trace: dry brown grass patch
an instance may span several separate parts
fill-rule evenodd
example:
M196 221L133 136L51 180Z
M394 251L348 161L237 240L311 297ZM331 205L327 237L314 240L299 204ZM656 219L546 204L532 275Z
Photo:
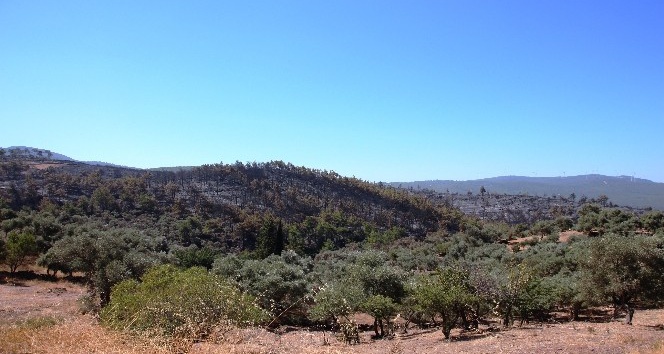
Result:
M163 353L186 352L192 344L188 343L175 343L160 339L153 339L134 337L108 330L98 325L94 319L87 315L57 323L47 320L32 319L32 320L2 327L0 333L0 353L70 353L74 354L93 353ZM30 323L43 323L36 327Z
M647 350L637 351L630 352L630 354L664 354L664 339L653 344L651 349Z

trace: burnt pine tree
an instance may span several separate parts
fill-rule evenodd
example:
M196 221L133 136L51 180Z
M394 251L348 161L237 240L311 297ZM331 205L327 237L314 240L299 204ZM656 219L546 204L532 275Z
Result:
M285 235L283 229L283 225L282 220L279 220L279 223L278 223L276 236L274 252L273 253L277 255L280 255L284 249L285 245Z

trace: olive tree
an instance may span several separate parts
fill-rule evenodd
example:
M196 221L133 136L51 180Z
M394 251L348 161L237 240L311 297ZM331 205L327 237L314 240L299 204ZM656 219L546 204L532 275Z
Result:
M110 299L110 291L112 286L126 279L136 279L152 266L165 262L167 258L164 247L160 239L147 235L140 231L131 229L115 229L110 231L90 230L83 230L64 237L56 242L39 260L39 264L53 271L74 272L83 272L93 293L99 296L100 303L103 307Z
M346 321L350 321L349 316L359 310L360 303L357 301L363 297L362 289L351 282L338 281L321 286L313 296L313 304L309 311L309 316L312 320L326 322L331 320L333 327L339 326L341 318Z
M10 267L10 273L15 273L18 267L23 264L28 256L33 254L37 251L36 238L32 233L26 232L10 232L7 237L7 240L5 246L5 263Z
M275 324L284 320L291 322L299 320L303 317L302 311L305 299L309 294L310 283L308 275L311 270L311 260L307 257L301 257L292 251L285 251L278 255L271 255L264 259L259 260L251 259L241 259L233 255L219 257L215 262L212 268L213 273L227 278L233 281L244 291L256 297L261 306L272 314Z
M409 302L412 306L416 306L423 311L429 314L432 318L439 317L441 321L443 335L445 339L449 339L451 331L460 321L465 321L466 311L475 303L480 300L468 281L468 274L459 268L455 267L446 267L436 272L420 276L412 287Z
M664 271L664 240L657 236L636 236L628 237L613 235L606 236L589 241L586 256L580 261L582 290L588 300L600 304L608 302L614 306L615 314L621 309L625 310L627 314L626 323L631 324L636 303L660 300L664 298L664 279L662 275Z
M387 263L387 256L384 252L369 251L360 253L355 261L348 269L347 277L361 288L363 293L363 298L360 304L360 308L374 317L374 331L377 338L385 337L384 324L389 324L389 317L395 313L397 304L401 303L406 294L405 281L406 275L400 268L392 266Z
M314 297L314 304L312 311L318 319L331 318L336 321L340 316L346 316L358 311L366 312L374 317L373 327L376 337L380 338L385 336L385 324L389 324L390 317L401 303L406 294L405 282L406 276L405 272L399 268L389 264L387 253L371 250L369 251L339 252L327 252L317 257L316 274L317 280L321 282L321 290Z

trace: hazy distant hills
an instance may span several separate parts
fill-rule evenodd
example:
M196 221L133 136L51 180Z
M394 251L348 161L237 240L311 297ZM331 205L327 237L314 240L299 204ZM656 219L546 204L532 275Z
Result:
M40 158L59 161L80 162L90 165L100 166L119 167L127 168L127 166L123 166L105 162L97 161L80 161L58 153L52 152L49 150L37 148L21 146L13 146L5 148L0 147L0 149L4 150L8 154L14 154L19 155L24 157L35 158Z
M459 193L471 192L475 194L479 193L482 186L490 193L509 194L525 194L543 196L561 195L567 197L574 193L577 200L582 197L595 198L601 195L606 195L613 204L637 207L650 207L664 211L664 183L659 183L644 179L634 178L630 176L609 176L592 174L588 175L561 177L540 177L506 176L466 181L441 180L406 182L395 182L390 184L396 187L419 189L427 189L440 192Z
M44 149L22 146L13 146L4 148L0 147L0 149L4 149L9 156L13 154L27 157L40 158L56 160L63 161L75 161L75 160L67 156Z

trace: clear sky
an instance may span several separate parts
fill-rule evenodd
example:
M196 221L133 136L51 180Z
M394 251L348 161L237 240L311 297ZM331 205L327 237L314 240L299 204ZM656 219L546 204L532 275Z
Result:
M351 1L322 0L246 1L43 1L1 0L0 5L0 146L30 146L48 149L81 160L96 160L137 167L150 167L279 160L372 181L405 181L435 179L471 179L504 175L556 176L592 173L635 176L664 182L664 1L563 0Z

